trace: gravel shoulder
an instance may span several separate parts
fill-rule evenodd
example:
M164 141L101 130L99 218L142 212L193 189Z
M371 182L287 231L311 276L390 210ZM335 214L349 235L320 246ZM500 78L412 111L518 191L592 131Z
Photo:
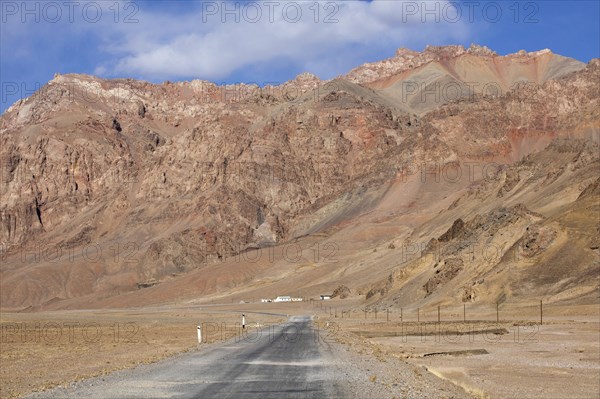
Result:
M343 374L353 397L362 398L430 398L448 399L453 398L470 398L474 397L459 386L430 372L426 367L409 363L398 357L382 352L378 345L374 345L371 341L341 330L326 322L316 323L326 331L326 339L335 354L335 362Z

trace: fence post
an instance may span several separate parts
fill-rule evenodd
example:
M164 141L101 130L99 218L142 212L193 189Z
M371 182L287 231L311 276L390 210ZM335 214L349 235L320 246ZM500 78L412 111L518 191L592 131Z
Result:
M496 306L496 322L499 323L499 304L497 301Z
M540 325L543 325L543 307L542 300L540 300Z
M364 313L364 317L366 321L367 318L367 311L365 308Z
M437 308L438 312L438 325L440 322L440 305L438 305L438 310Z
M463 322L466 322L466 304L463 304Z
M377 319L377 310L375 310L375 319Z
M420 322L420 308L417 308L417 321Z
M401 323L403 323L403 308L401 308L401 314L400 315Z
M386 312L387 312L386 317L386 321L390 322L389 321L389 309L387 309Z

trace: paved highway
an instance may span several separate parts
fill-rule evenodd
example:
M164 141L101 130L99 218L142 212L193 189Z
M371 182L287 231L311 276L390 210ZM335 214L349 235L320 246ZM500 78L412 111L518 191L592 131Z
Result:
M344 398L353 396L346 389L342 372L335 365L334 355L322 332L318 334L308 317L291 318L289 323L262 330L260 336L254 334L242 340L233 339L200 351L179 356L154 364L116 373L104 378L97 378L80 382L69 388L46 391L33 397L54 398L203 398L267 399L298 398Z

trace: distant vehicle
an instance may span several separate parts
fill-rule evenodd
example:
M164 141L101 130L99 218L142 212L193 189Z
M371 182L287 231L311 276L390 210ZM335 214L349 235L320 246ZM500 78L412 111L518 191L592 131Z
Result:
M320 295L320 300L330 300L332 296L333 295L325 294L324 295Z
M292 300L293 299L289 296L279 296L273 300L275 301L273 302L291 302Z

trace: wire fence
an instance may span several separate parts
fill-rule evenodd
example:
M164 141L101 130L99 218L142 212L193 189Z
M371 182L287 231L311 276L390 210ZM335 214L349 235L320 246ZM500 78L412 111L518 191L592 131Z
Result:
M557 305L546 304L541 300L536 302L518 303L464 303L460 305L448 305L442 304L434 305L380 308L352 308L341 306L325 301L311 301L312 307L333 318L384 322L407 323L444 323L461 322L466 323L470 322L477 323L485 322L490 323L500 323L517 322L543 325L545 315Z

